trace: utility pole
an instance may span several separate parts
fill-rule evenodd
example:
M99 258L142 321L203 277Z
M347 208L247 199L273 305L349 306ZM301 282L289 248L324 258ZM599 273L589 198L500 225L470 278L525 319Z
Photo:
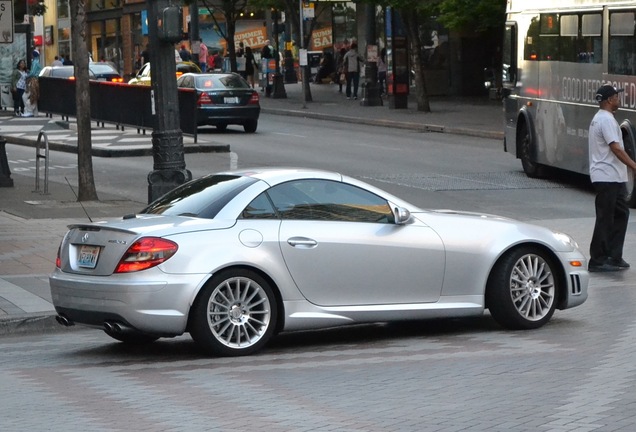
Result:
M185 164L182 132L180 128L179 106L178 102L176 80L176 65L174 51L174 43L180 41L182 36L182 21L181 8L170 0L146 0L149 22L149 33L151 56L152 95L153 113L155 117L155 123L152 134L153 171L148 174L148 201L151 202L178 186L192 179L191 172L185 168Z
M377 61L367 61L365 63L365 81L362 85L362 99L359 105L366 106L382 106L383 102L380 95L380 90L378 82L378 74ZM365 7L367 53L369 46L375 46L377 51L376 33L375 28L375 5L367 4Z

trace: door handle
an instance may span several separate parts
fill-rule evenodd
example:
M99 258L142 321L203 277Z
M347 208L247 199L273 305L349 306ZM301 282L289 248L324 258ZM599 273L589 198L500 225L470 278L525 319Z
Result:
M317 241L316 241L312 239L301 237L292 237L287 240L287 243L293 247L298 247L311 248L317 246Z

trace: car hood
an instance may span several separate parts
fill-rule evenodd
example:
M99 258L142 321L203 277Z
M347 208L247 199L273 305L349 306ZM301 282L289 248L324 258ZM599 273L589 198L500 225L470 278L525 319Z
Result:
M491 214L474 212L464 211L451 210L447 209L436 209L434 210L430 210L431 213L441 214L448 215L455 215L460 216L475 217L485 219L492 219L506 221L516 221L513 219L497 215Z

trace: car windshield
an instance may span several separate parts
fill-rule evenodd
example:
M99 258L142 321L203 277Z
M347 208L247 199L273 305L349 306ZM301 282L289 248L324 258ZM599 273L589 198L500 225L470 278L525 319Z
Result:
M195 88L205 90L235 88L239 89L250 88L249 84L239 76L234 74L230 74L224 75L220 74L218 75L200 75L195 78Z
M140 212L144 214L183 215L212 219L230 201L239 193L258 180L254 178L230 175L210 175L186 183L176 188L152 203Z

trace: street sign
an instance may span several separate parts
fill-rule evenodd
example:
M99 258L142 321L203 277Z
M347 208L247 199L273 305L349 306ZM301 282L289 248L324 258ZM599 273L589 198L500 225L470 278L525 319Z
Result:
M7 44L13 43L14 31L14 22L13 5L12 0L0 0L0 43Z

